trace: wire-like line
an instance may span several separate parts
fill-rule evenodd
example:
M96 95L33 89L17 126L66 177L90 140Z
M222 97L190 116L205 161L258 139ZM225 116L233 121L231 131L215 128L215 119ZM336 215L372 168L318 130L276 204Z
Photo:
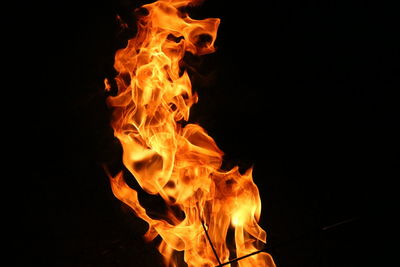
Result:
M245 258L255 255L259 253L267 251L266 250L266 248L259 250L246 255L241 257L239 257L229 261L222 264L220 264L217 266L215 267L220 267L230 264L234 262L236 262Z
M210 237L205 226L205 224L203 220L201 218L201 222L206 235L208 241L217 260L219 264L218 266L223 266L221 262L213 245Z

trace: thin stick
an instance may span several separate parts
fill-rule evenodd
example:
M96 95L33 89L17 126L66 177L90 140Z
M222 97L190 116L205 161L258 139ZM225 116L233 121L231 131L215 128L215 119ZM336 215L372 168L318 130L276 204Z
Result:
M229 261L222 264L220 264L217 266L215 267L220 267L230 264L234 262L236 262L245 258L255 255L259 253L264 252L266 251L265 247L264 249L259 250L251 253L247 255L237 258L234 259Z
M220 260L212 243L209 235L207 231L203 220L201 218L201 222L206 235L208 241L217 260L219 264L218 266L223 266Z

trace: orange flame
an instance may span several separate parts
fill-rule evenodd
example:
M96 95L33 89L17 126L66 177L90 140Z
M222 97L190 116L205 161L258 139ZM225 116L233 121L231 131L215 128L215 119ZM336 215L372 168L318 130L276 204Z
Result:
M188 266L214 266L226 262L231 258L244 256L257 250L258 243L266 243L266 233L258 224L261 208L261 204L258 189L253 181L251 169L242 175L236 167L229 171L221 170L223 153L203 128L195 124L187 124L183 126L181 122L188 120L190 107L198 100L197 95L192 92L190 79L186 71L181 71L180 64L186 51L199 56L213 52L220 19L215 18L193 20L179 9L197 1L191 0L160 0L154 3L142 6L148 11L138 19L138 35L129 41L127 47L116 52L114 68L119 72L115 79L118 89L117 95L108 97L108 103L113 109L112 127L123 148L123 163L147 193L160 195L168 205L176 207L184 213L184 218L178 218L173 211L168 212L166 220L151 218L139 202L137 192L128 186L123 178L122 172L110 179L113 192L118 199L130 206L139 217L148 223L147 240L152 240L159 234L162 239L159 250L165 259L166 265L177 266L172 256L175 251L184 251L184 260ZM251 266L275 266L270 255L263 252L237 262L240 267ZM229 227L234 229L234 249L228 249L227 238ZM215 249L216 257L204 231L203 226L207 228L208 234ZM110 89L109 83L105 80L106 90Z

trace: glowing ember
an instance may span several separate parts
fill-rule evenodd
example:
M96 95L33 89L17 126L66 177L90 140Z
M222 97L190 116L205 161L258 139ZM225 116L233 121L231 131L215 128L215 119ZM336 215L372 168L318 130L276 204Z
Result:
M190 107L197 102L197 95L192 93L190 80L186 71L181 71L180 63L186 51L198 55L212 53L220 19L212 18L201 20L193 20L181 11L181 7L194 4L195 0L160 0L142 7L148 11L139 18L137 36L129 41L127 47L116 52L114 68L119 72L115 79L118 87L117 95L108 97L108 103L113 109L113 117L112 124L115 136L120 140L123 148L123 163L136 179L141 187L149 194L157 194L163 198L170 209L167 213L165 219L155 219L149 216L139 202L137 192L126 184L121 173L110 179L113 192L116 197L131 207L138 216L150 225L145 239L152 240L158 235L163 239L158 249L164 257L166 265L176 266L180 264L172 256L175 251L184 251L184 260L188 266L215 266L236 257L241 257L260 249L259 245L266 242L266 233L258 224L261 208L261 204L258 190L252 179L252 169L248 170L245 174L240 174L237 166L229 171L221 170L223 153L200 125L190 124L183 126L180 122L188 120ZM239 266L275 266L270 255L263 252L238 261ZM234 229L234 244L227 244L228 228ZM178 217L172 208L181 210L185 218ZM105 80L106 90L110 89L109 81Z

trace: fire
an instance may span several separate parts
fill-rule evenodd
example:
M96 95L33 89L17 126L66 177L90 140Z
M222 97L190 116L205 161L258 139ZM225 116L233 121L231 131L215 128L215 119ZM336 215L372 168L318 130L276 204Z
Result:
M166 266L177 266L182 264L174 260L173 254L177 251L184 251L184 260L188 266L215 266L257 251L262 243L266 243L266 233L258 224L261 208L261 203L257 187L253 181L251 169L242 175L237 167L229 171L221 170L223 154L214 141L200 125L186 123L189 118L190 107L197 102L198 98L191 88L191 82L187 72L180 67L185 53L200 55L211 53L215 50L214 45L220 20L216 18L209 18L202 20L194 20L182 11L182 7L195 3L195 0L160 0L155 3L144 5L145 13L139 17L137 35L128 42L127 46L116 53L114 66L118 73L115 79L119 92L114 96L109 96L108 103L113 109L112 127L123 148L123 163L133 175L141 187L149 194L157 194L163 198L170 209L162 220L150 217L139 201L137 192L126 184L122 173L110 178L112 190L116 197L132 208L136 215L148 223L149 228L145 236L147 240L152 240L159 235L162 239L159 250L164 257ZM240 267L253 266L276 266L269 254L262 252L237 262ZM228 229L234 232L234 244L227 244ZM106 89L110 91L110 83L105 80ZM177 216L177 209L185 216Z

